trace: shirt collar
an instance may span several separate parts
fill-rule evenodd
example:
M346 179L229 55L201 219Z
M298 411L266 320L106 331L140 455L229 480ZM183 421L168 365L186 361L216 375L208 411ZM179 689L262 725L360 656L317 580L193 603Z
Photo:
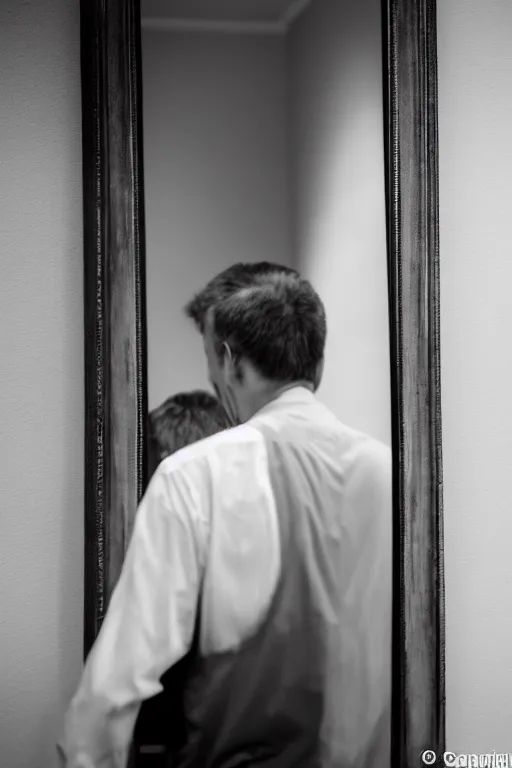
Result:
M286 409L291 405L307 405L316 402L315 394L311 390L304 386L298 385L289 388L283 391L275 398L262 407L249 421L261 415Z

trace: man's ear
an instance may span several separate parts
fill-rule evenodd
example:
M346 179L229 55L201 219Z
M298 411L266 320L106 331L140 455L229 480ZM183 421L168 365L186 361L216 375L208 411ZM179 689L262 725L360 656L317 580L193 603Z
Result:
M243 374L242 363L239 357L234 355L228 343L224 341L223 346L223 358L222 363L224 367L225 374L229 382L234 380L240 383L243 379Z
M223 341L222 348L223 362L225 362L230 365L233 365L234 360L232 352L228 343Z

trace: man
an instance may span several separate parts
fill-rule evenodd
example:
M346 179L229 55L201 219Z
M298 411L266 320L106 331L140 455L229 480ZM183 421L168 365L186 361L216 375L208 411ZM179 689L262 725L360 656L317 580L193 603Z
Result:
M384 768L389 765L391 639L391 458L388 448L340 423L313 395L321 377L326 333L325 311L311 285L292 270L236 266L238 271L209 284L198 317L212 382L236 427L183 449L160 464L141 503L123 571L66 722L69 767L123 765L140 702L161 691L160 675L191 651L193 660L183 693L188 735L176 765L180 768L233 768L250 765L268 768Z

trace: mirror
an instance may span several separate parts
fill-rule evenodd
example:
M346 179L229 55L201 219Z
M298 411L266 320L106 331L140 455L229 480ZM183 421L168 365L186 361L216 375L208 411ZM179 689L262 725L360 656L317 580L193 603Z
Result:
M313 0L304 3L293 0L180 0L142 0L142 72L146 241L146 290L148 407L153 412L173 395L199 390L211 390L201 336L184 310L185 304L217 274L238 262L269 261L298 269L311 282L325 305L328 329L324 371L317 397L343 422L391 446L390 356L388 309L382 25L380 0ZM164 697L143 708L137 733L139 754L152 766L163 749L153 724L161 718L161 736L169 729L170 716ZM381 768L390 763L381 755Z
M181 444L176 433L168 444L158 443L157 426L170 398L200 390L201 409L210 408L209 426L224 440L224 411L212 397L208 373L219 387L211 336L204 342L183 307L214 275L238 262L272 261L301 272L325 306L328 328L323 375L313 402L328 408L336 422L351 426L392 447L393 474L392 546L374 548L377 557L392 558L392 598L380 606L393 621L392 657L381 673L391 678L391 765L409 768L444 752L442 473L440 399L436 16L436 0L310 0L141 0L81 0L85 304L85 585L84 640L86 657L99 632L123 564L137 509L154 466ZM158 766L165 758L160 724L179 703L154 699L144 704L136 727L133 761L138 766ZM241 363L231 335L222 348L223 374L235 386ZM187 659L173 674L187 675ZM278 279L283 287L296 278Z
M383 92L382 24L380 0L315 0L298 3L291 0L211 0L207 2L142 0L142 51L148 373L149 409L159 406L171 393L209 387L201 339L184 310L185 303L215 275L237 261L269 261L296 267L317 289L326 307L329 328L324 373L319 395L340 419L390 445L391 440Z

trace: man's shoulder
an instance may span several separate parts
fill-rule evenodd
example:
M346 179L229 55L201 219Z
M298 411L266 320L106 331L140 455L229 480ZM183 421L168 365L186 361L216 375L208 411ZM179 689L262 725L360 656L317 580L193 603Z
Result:
M232 499L235 493L243 493L245 488L254 480L254 467L266 461L265 449L260 435L248 425L241 425L196 442L183 448L161 462L151 480L147 492L147 498L159 497L165 500L164 505L176 515L183 519L194 521L201 526L208 526L212 508L212 498L224 498L227 494Z
M327 435L329 439L334 438L338 446L345 456L353 456L357 461L378 464L385 466L391 465L391 448L387 444L365 432L350 425L343 421L324 403L315 397L312 419L315 423L317 433Z
M381 469L382 471L391 472L392 462L392 453L391 449L388 445L372 436L362 431L357 430L338 421L338 433L344 454L349 459L348 463L361 468L376 469Z
M392 452L389 446L375 438L363 433L355 432L353 435L353 443L351 452L352 458L352 468L355 476L377 485L382 488L390 486L392 475Z
M389 465L392 459L392 452L389 446L377 439L366 434L362 433L360 436L360 441L359 445L361 456L371 462Z
M160 464L159 471L166 475L186 474L207 471L213 463L218 464L219 460L229 461L230 457L239 462L245 455L249 458L256 446L261 445L262 441L260 433L248 424L242 424L207 437L183 448L166 459Z

